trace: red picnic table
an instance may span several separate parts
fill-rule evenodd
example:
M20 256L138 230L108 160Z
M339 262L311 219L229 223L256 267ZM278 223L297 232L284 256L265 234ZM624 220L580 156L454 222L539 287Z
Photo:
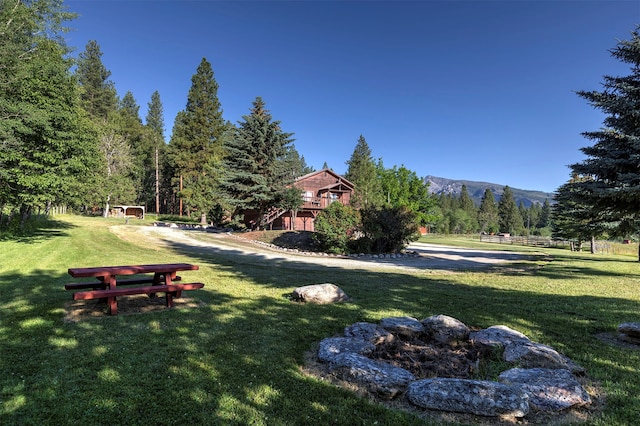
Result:
M117 301L116 297L125 295L144 294L154 297L156 293L164 292L166 297L166 303L168 307L173 307L173 298L181 297L181 291L203 288L204 284L200 283L175 283L182 278L176 275L178 271L199 270L198 265L183 263L176 263L172 264L160 264L113 266L84 267L80 268L69 268L68 273L75 278L96 277L97 281L72 283L64 285L66 290L93 289L88 291L78 291L73 294L73 300L100 299L106 299L109 306L110 315L117 315ZM149 274L140 278L118 279L118 276L144 275ZM137 284L152 284L144 286L133 286Z

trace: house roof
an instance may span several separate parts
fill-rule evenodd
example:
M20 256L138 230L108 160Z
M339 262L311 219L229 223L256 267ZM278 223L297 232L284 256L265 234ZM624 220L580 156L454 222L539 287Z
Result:
M334 172L333 170L325 168L321 170L309 173L296 179L296 183L297 182L308 179L310 177L323 173L327 173L331 175L337 180L333 183L320 189L332 189L338 186L342 186L343 185L352 190L354 188L354 184L342 176Z

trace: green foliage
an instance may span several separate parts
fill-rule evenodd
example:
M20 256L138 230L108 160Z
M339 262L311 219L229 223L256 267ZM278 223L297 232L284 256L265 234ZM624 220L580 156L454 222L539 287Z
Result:
M437 202L434 196L430 195L428 189L428 183L418 177L416 173L408 169L404 166L399 167L395 166L391 169L385 169L380 159L376 169L382 192L384 195L386 205L390 207L405 207L414 212L418 223L423 226L433 223L438 219L435 210Z
M567 198L568 210L575 204L589 216L589 222L602 222L611 226L612 231L619 234L626 233L635 233L639 230L635 225L640 217L640 164L637 159L640 154L640 90L640 25L631 33L631 40L621 40L611 52L612 57L630 65L632 71L626 76L604 76L603 91L578 91L578 95L586 100L590 105L606 114L601 130L584 132L583 136L595 144L581 149L587 158L582 162L571 165L572 173L579 178L561 189ZM568 224L564 221L562 227Z
M383 198L382 190L376 172L376 165L371 155L371 151L364 137L361 134L350 159L347 163L348 168L345 177L355 185L354 192L351 201L352 205L356 207L365 207L371 205L380 205Z
M504 190L498 205L499 227L501 232L509 233L513 235L520 235L524 229L522 217L513 197L513 194L509 186L505 186Z
M111 73L104 65L101 59L103 54L96 40L90 40L87 44L84 51L79 55L76 74L81 88L81 97L83 108L93 117L99 121L106 120L111 112L116 109L117 100L117 96L114 83L109 78Z
M4 1L0 3L0 21L3 27L0 43L0 67L3 75L0 90L0 211L11 210L20 214L20 223L25 225L32 213L47 211L52 204L71 202L76 192L83 192L79 181L96 166L97 154L91 128L79 110L79 95L75 81L70 72L71 61L65 57L70 53L59 35L67 30L61 25L74 16L63 11L61 2L43 0L36 2L14 2Z
M282 132L280 121L274 121L261 97L254 100L250 115L245 115L225 146L228 154L224 162L225 173L220 185L225 201L235 209L232 216L241 215L248 211L257 211L258 221L255 226L259 228L264 226L263 217L268 210L281 204L287 193L288 187L293 181L293 172L291 159L291 155L298 156L292 145L292 133Z
M478 212L478 221L480 229L480 232L493 233L499 232L499 220L497 207L493 193L488 187L484 192Z
M220 178L220 166L224 153L224 139L228 128L222 117L222 110L217 96L218 86L210 63L204 57L192 78L192 85L189 91L186 108L177 115L168 149L168 158L173 167L164 171L171 173L171 183L174 193L183 200L183 206L188 216L197 215L201 216L201 221L206 223L206 214L216 205L218 183Z
M370 247L370 251L377 253L394 253L399 252L405 248L410 242L418 239L420 235L418 227L417 216L411 210L404 206L392 207L381 207L371 206L361 210L361 225L359 229L363 235L358 241L358 245L361 251L365 247Z
M357 211L350 206L346 206L339 202L334 202L327 208L320 212L314 221L315 231L314 237L322 249L334 253L343 253L347 252L349 242L353 240L355 236L355 231L359 222Z

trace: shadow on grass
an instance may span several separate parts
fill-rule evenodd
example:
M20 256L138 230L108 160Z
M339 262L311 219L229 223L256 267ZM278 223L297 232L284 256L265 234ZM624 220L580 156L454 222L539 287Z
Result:
M14 241L22 243L31 244L39 242L43 240L49 239L65 235L64 231L76 227L68 222L51 219L47 219L38 222L38 226L29 231L16 230L6 231L0 231L0 241Z
M322 339L342 332L345 326L358 321L376 322L387 315L409 315L420 319L435 314L449 314L476 328L504 323L556 348L598 374L601 380L619 384L621 393L636 395L640 392L640 379L629 379L629 372L640 368L639 357L604 345L593 337L595 333L612 329L619 322L638 319L640 302L616 297L547 294L493 280L515 281L513 276L487 273L487 282L466 283L469 274L432 275L409 272L376 272L324 266L244 254L241 250L205 248L176 243L170 248L200 265L206 286L192 295L206 304L200 308L111 317L65 325L61 320L64 304L72 294L62 289L69 277L59 271L40 270L28 275L17 273L0 275L0 343L2 362L0 366L0 421L4 424L114 424L355 424L424 424L423 420L409 414L390 410L301 373L304 354ZM351 303L318 306L290 302L285 296L297 286L324 282L336 283L354 299ZM632 397L618 399L608 415L615 420L616 410L637 412L639 401ZM597 270L586 266L580 273L586 276Z

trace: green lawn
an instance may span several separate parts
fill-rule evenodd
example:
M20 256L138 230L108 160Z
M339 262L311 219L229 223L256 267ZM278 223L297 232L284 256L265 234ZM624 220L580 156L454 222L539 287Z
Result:
M324 338L340 333L346 325L359 321L375 322L386 316L408 315L421 319L438 313L453 316L475 328L503 324L527 334L533 340L550 345L585 367L590 377L599 382L607 397L603 412L590 420L590 425L634 424L640 419L640 351L610 346L596 338L597 333L614 332L619 322L640 322L640 265L633 256L593 255L550 249L517 268L447 274L432 271L418 274L356 271L314 266L247 266L240 258L205 252L189 252L180 244L170 248L144 247L122 241L108 231L108 225L123 224L122 220L60 216L55 227L19 241L0 240L0 425L120 424L219 424L304 425L308 424L373 425L426 424L420 418L376 404L303 373L304 354ZM66 273L68 267L163 262L190 262L200 265L199 271L181 273L185 281L205 282L205 289L184 294L204 302L203 307L92 319L75 323L64 323L65 305L72 296L62 285L73 280ZM326 282L335 283L354 299L354 303L321 306L294 304L286 297L296 286Z

